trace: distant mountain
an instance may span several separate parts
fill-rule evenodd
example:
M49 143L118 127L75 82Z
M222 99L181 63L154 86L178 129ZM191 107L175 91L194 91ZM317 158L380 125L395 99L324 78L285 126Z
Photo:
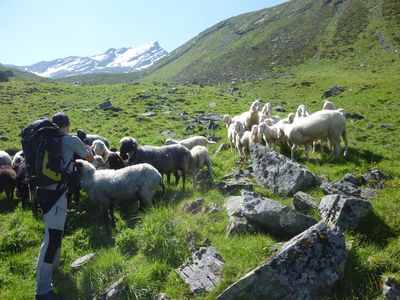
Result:
M7 67L0 64L0 82L19 81L28 81L32 82L45 81L49 81L48 79L41 77L38 76L29 72L26 72L18 70L14 68Z
M150 66L155 62L168 54L156 41L133 48L123 48L117 49L111 48L102 54L86 57L71 56L69 57L56 59L51 61L44 61L28 66L11 66L11 67L24 71L33 73L40 76L55 79L72 76L99 73L125 73L138 71L146 68Z

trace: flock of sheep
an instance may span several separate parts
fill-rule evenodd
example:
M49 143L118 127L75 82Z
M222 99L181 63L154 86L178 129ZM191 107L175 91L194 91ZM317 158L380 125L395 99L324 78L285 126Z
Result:
M133 199L137 199L142 207L151 205L159 185L165 195L165 186L163 180L163 175L167 175L167 182L170 183L170 175L174 173L176 185L182 179L182 189L185 189L186 175L192 176L193 189L196 189L196 175L198 170L207 167L210 180L214 182L211 161L206 145L215 143L202 136L191 137L180 141L171 139L167 139L164 146L142 146L132 137L121 138L119 151L109 149L109 141L102 136L85 134L82 130L77 130L77 136L90 147L95 156L93 163L77 159L76 164L81 180L81 186L91 200L98 204L102 208L107 229L110 220L115 225L113 210L115 202ZM291 156L293 160L295 149L300 145L305 145L308 161L310 145L319 141L323 143L330 142L335 154L339 154L341 137L345 143L344 156L348 150L344 112L341 108L337 111L331 102L325 101L323 109L310 115L306 105L300 105L296 113L291 113L284 119L271 115L272 106L269 102L261 108L260 100L255 100L249 110L232 118L228 114L223 117L228 133L228 138L231 144L243 158L248 157L251 144L256 143L264 143L271 149L278 145L287 144L291 147ZM22 152L18 152L12 160L8 153L0 150L0 192L5 191L7 199L12 201L15 186L24 205L29 200L29 188L26 178L26 169Z
M232 148L235 148L242 158L248 157L251 144L258 143L265 143L267 147L273 149L278 145L288 144L291 149L291 158L294 159L295 151L299 145L305 145L307 161L309 161L309 149L311 145L315 146L318 141L325 144L328 140L337 156L340 152L340 142L342 137L345 144L344 156L346 156L348 151L348 145L345 121L344 110L340 109L336 110L332 102L325 100L323 109L311 114L305 104L300 105L295 113L290 113L286 118L282 119L278 116L271 115L272 107L270 103L265 104L261 110L261 104L259 100L255 100L250 107L249 111L244 112L240 115L232 117L228 115L224 115L223 120L226 124L228 137Z
M193 188L196 189L196 175L198 170L206 166L211 180L213 183L213 176L211 160L205 145L215 143L202 136L197 136L182 140L167 139L165 146L142 146L132 137L121 138L119 151L110 151L108 140L100 136L86 134L79 129L76 135L89 146L94 155L94 162L90 163L80 159L76 160L76 164L81 180L81 186L88 196L92 200L100 206L105 218L106 228L108 228L109 216L113 225L115 225L113 210L115 202L133 199L138 200L143 207L150 206L159 186L161 186L163 196L165 192L165 186L163 180L164 173L169 184L171 174L175 174L175 181L177 185L182 176L182 189L185 189L186 175L192 176ZM12 160L8 153L0 150L0 192L5 191L9 202L13 199L14 190L16 186L23 203L27 203L29 198L29 187L25 176L26 170L22 151L18 152Z

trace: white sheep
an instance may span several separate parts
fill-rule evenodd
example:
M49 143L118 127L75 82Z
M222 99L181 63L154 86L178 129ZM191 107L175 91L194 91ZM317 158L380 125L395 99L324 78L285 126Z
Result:
M249 153L251 136L251 131L246 131L245 128L241 122L235 121L235 128L236 134L235 138L236 148L239 153L241 157L246 159L246 154L248 154Z
M321 110L335 110L335 108L334 104L330 101L326 99L324 100L323 109ZM326 140L320 139L322 140L314 141L313 144L313 152L315 152L317 145L320 144L321 150L323 150L325 145L327 144L327 140L325 139Z
M244 126L246 130L250 131L252 126L258 124L259 122L259 118L260 102L259 100L255 100L250 107L251 108L247 111L242 113L241 115L233 117L233 121L240 121Z
M90 148L95 154L100 156L105 160L107 160L108 154L111 152L103 141L99 139L97 139L92 142L92 146L90 146Z
M235 146L235 126L233 120L230 116L231 115L224 115L223 118L224 123L226 124L228 139L230 143L231 149L232 150Z
M296 121L301 118L307 117L311 114L310 113L306 105L302 104L298 106L294 119L294 121Z
M23 161L24 161L23 151L21 150L19 151L14 155L11 163L11 167L14 168L18 165Z
M143 206L151 205L158 186L161 185L163 196L165 192L165 186L163 182L161 174L154 167L147 163L130 166L117 170L107 169L109 170L96 170L94 166L85 160L77 159L76 165L80 175L82 188L87 194L89 198L100 206L104 215L106 227L108 230L108 213L110 216L113 226L115 226L115 221L113 211L114 202L123 201L132 201L132 199L138 199Z
M323 110L335 110L335 108L334 104L330 101L326 99L325 98L323 106Z
M105 161L102 156L98 155L94 155L93 158L93 162L92 160L93 167L94 165L96 169L107 169L108 167L107 163Z
M201 169L205 166L207 167L209 175L211 179L211 182L215 182L213 177L211 159L210 159L208 151L206 147L202 146L194 146L190 151L192 157L191 160L189 171L192 175L193 188L195 191L196 187L196 171Z
M285 136L289 139L292 144L291 151L291 158L294 159L294 153L298 145L306 145L306 153L307 161L309 161L309 143L318 139L327 139L332 143L334 152L337 156L340 151L340 141L342 136L345 143L345 147L344 156L347 156L348 146L345 119L340 111L323 110L322 111L318 111L305 118L302 118L297 120L291 124L287 124L283 125L283 129Z
M208 144L214 144L217 142L213 141L209 141L206 137L202 136L195 136L181 140L175 140L170 138L166 139L165 145L180 144L184 146L190 150L194 147L197 146L205 146Z
M11 156L5 151L0 150L0 166L11 166L12 162Z
M263 123L258 126L259 131L259 135L261 136L262 141L264 141L268 148L273 149L274 149L275 145L282 144L284 140L282 138L280 134L280 127L275 124L271 126L265 123Z

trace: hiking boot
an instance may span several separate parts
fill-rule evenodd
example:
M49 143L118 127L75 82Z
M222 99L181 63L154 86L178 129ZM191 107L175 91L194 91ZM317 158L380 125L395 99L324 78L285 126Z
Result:
M52 291L51 291L47 293L42 295L36 295L35 298L37 300L61 300L63 299L62 295L60 295Z

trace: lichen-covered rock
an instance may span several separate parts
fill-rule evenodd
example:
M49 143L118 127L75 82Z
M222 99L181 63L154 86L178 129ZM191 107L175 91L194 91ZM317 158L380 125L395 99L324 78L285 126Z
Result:
M265 231L281 236L287 236L291 237L307 229L317 223L317 221L309 216L299 213L288 207L266 198L260 196L259 194L242 190L243 202L242 215L249 221L256 224Z
M350 197L338 194L324 196L320 203L319 208L320 215L322 219L326 222L340 227L342 230L347 229L355 229L364 217L368 215L372 211L372 207L371 202L360 199L361 198Z
M345 240L343 235L338 227L332 227L322 222L320 222L293 238L283 245L282 249L275 255L264 263L253 270L222 292L217 298L217 300L252 299L280 299L284 300L299 299L305 300L310 299L317 299L326 296L337 281L343 277L346 258Z
M219 253L211 247L206 248L202 247L189 258L189 262L179 267L176 271L189 287L191 291L194 295L200 295L206 292L211 292L220 281L222 275L223 265L224 263Z
M318 208L318 203L316 202L314 198L306 193L299 191L294 195L293 200L293 205L296 211L298 211L302 213L307 214L314 208Z
M275 193L280 193L286 195L293 195L299 191L305 191L316 186L317 180L315 176L300 164L279 153L272 151L265 146L257 144L250 147L251 159L255 178L257 183L269 189Z

